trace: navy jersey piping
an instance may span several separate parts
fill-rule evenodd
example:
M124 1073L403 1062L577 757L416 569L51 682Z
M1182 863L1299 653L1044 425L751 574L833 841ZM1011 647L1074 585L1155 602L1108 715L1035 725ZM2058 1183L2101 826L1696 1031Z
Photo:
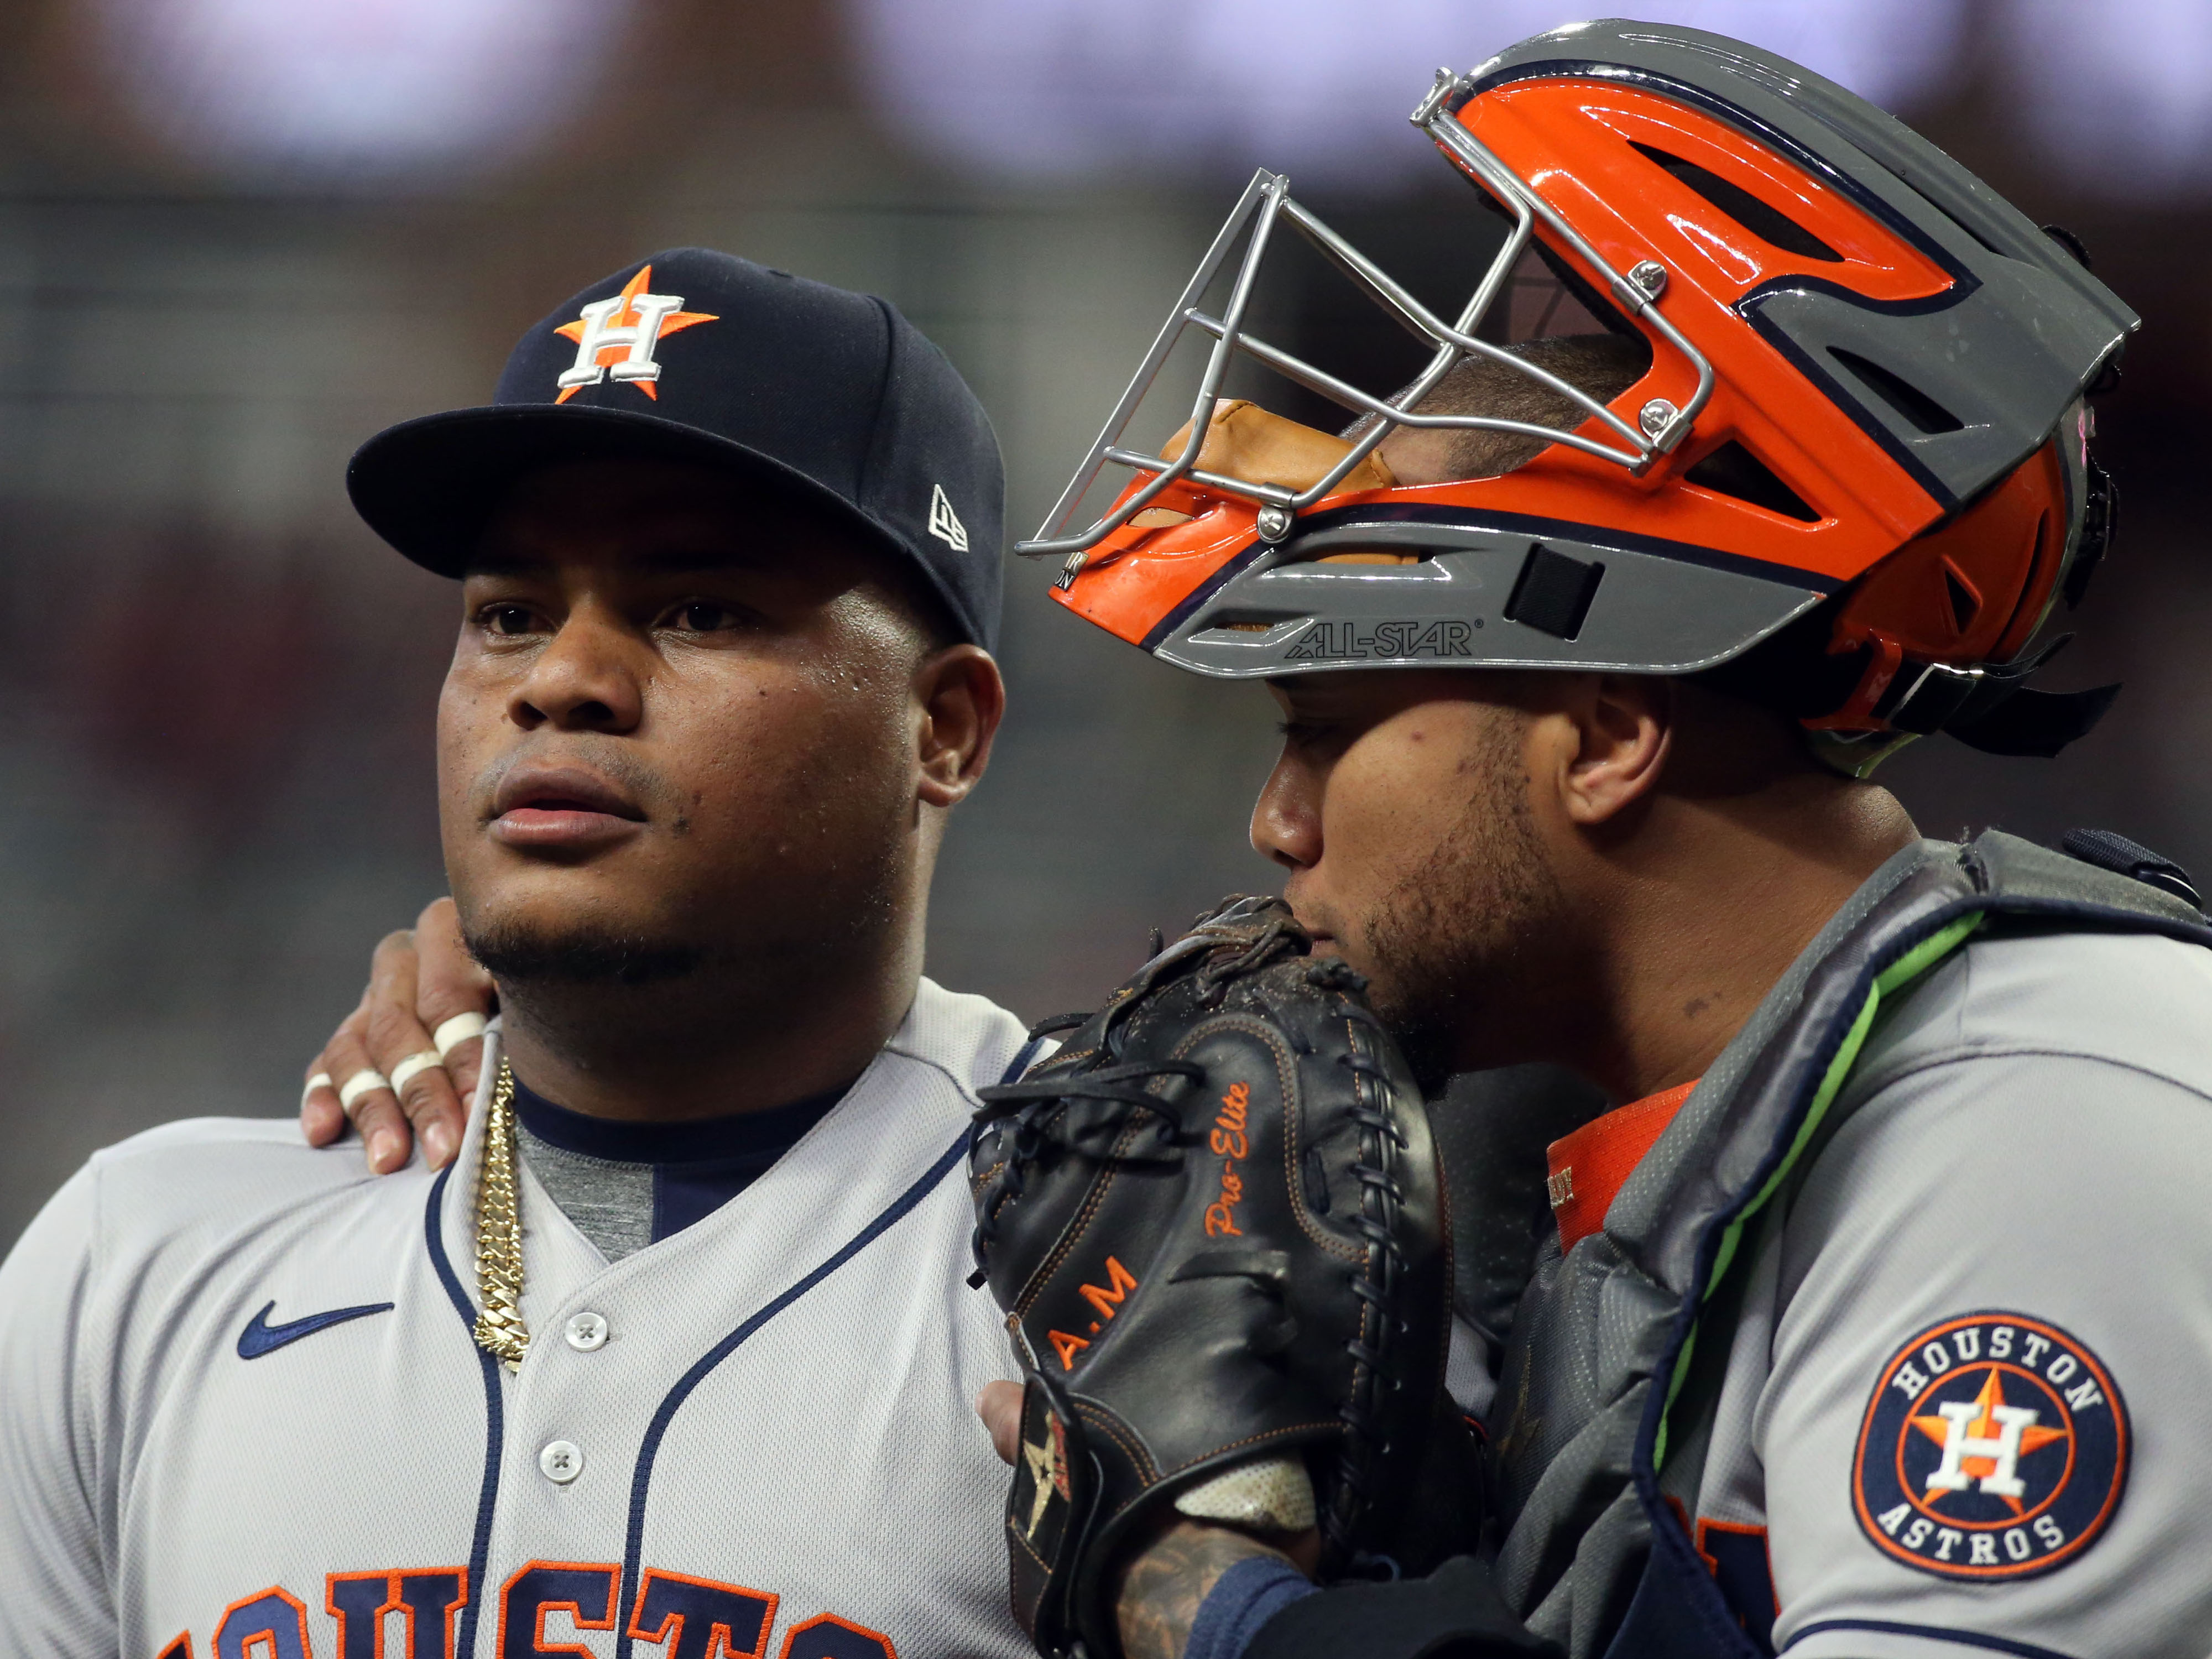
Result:
M1858 1631L1903 1635L1944 1642L2017 1656L2017 1659L2072 1659L2068 1656L2053 1650L2005 1638L1895 1621L1860 1619L1834 1619L1809 1625L1793 1636L1783 1653L1810 1636L1828 1632Z
M503 1440L503 1404L496 1359L475 1342L475 1311L449 1262L441 1237L441 1200L453 1167L450 1165L434 1182L425 1210L426 1246L435 1273L460 1318L471 1349L479 1363L486 1397L487 1438L484 1467L471 1550L466 1598L460 1613L455 1651L465 1658L474 1654L477 1620L485 1595L484 1577L500 1475Z
M999 1086L1004 1086L1019 1079L1027 1070L1047 1040L1047 1035L1037 1035L1028 1038L1002 1073ZM963 1155L972 1159L975 1146L986 1127L980 1119L971 1119L966 1139L966 1152Z
M964 1126L945 1152L896 1199L833 1255L747 1319L702 1357L673 1386L654 1413L645 1436L634 1474L617 1607L626 1607L636 1593L650 1482L659 1447L678 1410L702 1382L768 1322L828 1278L914 1209L967 1154L970 1131ZM631 1659L634 1638L626 1621L617 1641L616 1659Z

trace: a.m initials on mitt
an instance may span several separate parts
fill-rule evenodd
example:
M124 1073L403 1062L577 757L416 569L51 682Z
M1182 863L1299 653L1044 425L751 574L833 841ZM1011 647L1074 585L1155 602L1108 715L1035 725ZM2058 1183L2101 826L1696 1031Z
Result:
M1320 1526L1325 1577L1400 1544L1403 1506L1376 1496L1406 1494L1443 1409L1442 1376L1449 1330L1449 1233L1424 1104L1406 1064L1362 999L1363 981L1340 962L1312 958L1310 938L1278 899L1234 900L1156 957L1018 1083L985 1091L971 1157L979 1274L1004 1309L1028 1378L1007 1529L1016 1613L1045 1654L1117 1654L1107 1570L1138 1522L1169 1506L1266 1530Z

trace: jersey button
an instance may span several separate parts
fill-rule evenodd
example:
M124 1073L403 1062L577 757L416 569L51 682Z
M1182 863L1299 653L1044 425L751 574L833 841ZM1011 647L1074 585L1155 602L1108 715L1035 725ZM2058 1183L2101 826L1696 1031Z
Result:
M542 1449L539 1460L542 1471L548 1479L557 1484L566 1485L578 1477L583 1466L583 1455L576 1444L564 1440L556 1440L549 1443Z
M609 1336L608 1321L597 1312L585 1311L573 1316L567 1323L565 1329L566 1340L574 1350L586 1352L594 1351L604 1346Z

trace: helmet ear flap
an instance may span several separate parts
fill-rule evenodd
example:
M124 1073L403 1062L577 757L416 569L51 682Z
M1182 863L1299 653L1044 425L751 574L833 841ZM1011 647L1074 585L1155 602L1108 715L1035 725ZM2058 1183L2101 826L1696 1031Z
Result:
M2038 451L1972 506L1935 531L1901 547L1857 583L1738 658L1698 677L1707 684L1789 714L1814 732L1842 735L1923 729L1907 723L1899 690L1935 665L1940 673L1962 679L1984 671L2007 683L2024 677L2033 667L2022 656L2050 610L2063 573L2070 575L2069 550L2078 558L2097 515L2092 501L2075 522L2057 441Z
M2056 441L2042 447L1966 511L1896 550L1853 586L1837 617L1831 651L1868 646L1893 648L1901 656L1964 666L2009 660L2023 650L2046 612L2068 550L2072 516Z

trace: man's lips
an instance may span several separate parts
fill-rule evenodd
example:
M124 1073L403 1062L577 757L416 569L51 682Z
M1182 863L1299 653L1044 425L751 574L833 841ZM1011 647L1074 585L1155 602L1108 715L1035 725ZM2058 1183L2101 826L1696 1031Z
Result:
M514 847L577 848L634 835L646 820L644 812L614 785L595 773L575 768L520 769L503 780L495 793L489 830L495 840Z

